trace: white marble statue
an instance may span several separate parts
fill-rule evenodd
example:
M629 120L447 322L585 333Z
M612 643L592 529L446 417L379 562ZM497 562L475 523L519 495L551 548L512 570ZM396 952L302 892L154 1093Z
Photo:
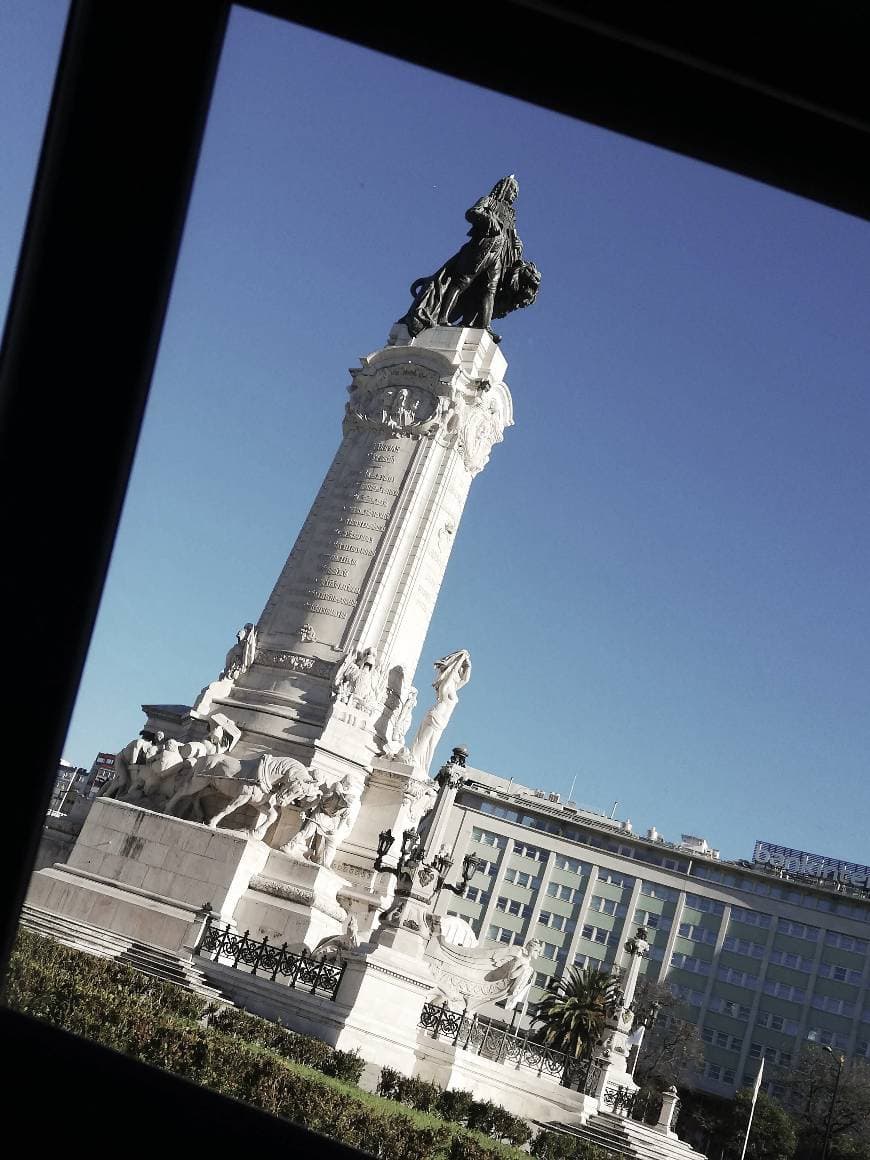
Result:
M333 697L338 701L347 704L354 702L363 710L372 710L382 701L385 693L386 679L381 669L374 648L368 647L353 653L348 653L340 664L334 676L332 688Z
M119 751L115 756L115 776L102 787L99 796L123 800L130 791L136 776L134 769L151 761L161 752L165 738L164 734L159 731L151 739L144 729L138 736Z
M505 972L505 976L508 986L504 1010L513 1010L524 1003L530 992L535 973L532 960L538 956L544 948L544 943L538 939L531 939L521 948L520 952L503 963L498 969Z
M341 840L350 829L359 811L360 795L348 777L341 781L320 789L318 797L305 812L302 826L297 834L280 848L283 853L327 867L331 866Z
M236 642L229 651L226 657L224 669L220 675L219 679L234 679L243 674L249 669L256 655L257 643L257 630L253 624L247 623L236 633Z
M436 678L433 684L436 694L436 704L425 714L410 748L410 755L415 777L427 777L436 747L458 702L458 693L469 681L471 674L471 659L467 650L458 650L435 662Z
M410 755L405 743L405 738L409 728L418 697L418 690L411 685L406 695L401 698L400 703L388 727L385 751L386 755L397 758L401 760Z
M262 839L285 807L302 805L317 800L318 788L316 777L297 759L268 754L246 759L218 754L201 757L195 760L164 809L167 814L186 817L193 813L192 820L203 821L213 830L226 818L244 806L250 806L256 811L257 820L250 832L251 837Z
M313 958L320 958L330 961L344 959L348 953L358 949L361 944L358 921L355 914L349 913L343 930L341 934L324 937L316 946L311 953Z
M469 1012L486 1004L504 999L508 1010L525 1001L535 974L533 961L543 949L543 942L532 938L521 949L493 948L492 944L473 947L452 945L441 933L431 940L426 949L426 958L437 989L453 1003L459 1003Z

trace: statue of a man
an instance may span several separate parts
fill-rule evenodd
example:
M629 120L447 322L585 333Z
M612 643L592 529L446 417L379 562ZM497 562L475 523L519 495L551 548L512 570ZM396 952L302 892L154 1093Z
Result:
M303 825L294 838L280 848L285 853L327 867L331 866L341 839L353 823L359 796L352 785L348 777L324 790L317 801L304 815Z
M535 265L522 259L523 246L516 231L514 202L518 194L518 183L512 174L498 181L490 193L476 202L464 215L470 224L469 241L432 276L419 279L410 287L414 303L400 322L406 326L411 337L430 327L459 324L486 330L497 343L501 339L491 329L491 319L501 317L534 301L540 282L540 274Z
M245 673L253 662L257 647L257 638L256 627L251 623L247 623L236 633L236 642L229 651L226 657L224 669L219 679L229 678L233 679Z

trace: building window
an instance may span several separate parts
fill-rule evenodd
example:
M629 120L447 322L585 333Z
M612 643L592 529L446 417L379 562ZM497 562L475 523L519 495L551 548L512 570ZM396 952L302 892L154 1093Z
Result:
M585 939L610 946L616 946L619 942L619 934L616 932L586 924L582 928L581 934Z
M628 875L601 867L598 868L598 881L627 889L633 888L635 880L633 876Z
M773 948L770 953L770 962L809 974L812 973L813 965L812 959L778 948Z
M765 929L769 928L772 920L769 914L735 906L731 907L731 921L735 921Z
M491 846L501 850L505 849L507 842L507 837L475 826L472 830L472 840L484 845Z
M723 942L723 948L732 952L760 959L764 957L765 951L765 945L740 938L732 936L726 936Z
M496 905L496 909L524 918L528 918L531 912L530 905L523 904L516 900L512 900L502 896L497 899Z
M681 937L705 944L714 945L718 937L718 932L714 929L708 928L697 924L681 923L678 932Z
M690 955L674 952L671 957L671 966L702 975L710 975L712 968L711 962Z
M750 1007L716 995L710 997L708 1005L708 1010L712 1012L720 1013L735 1019L743 1021L748 1021L750 1016Z
M541 862L546 861L548 855L546 850L514 839L513 846L513 853L517 855L529 858Z
M724 910L724 904L720 901L708 897L695 894L686 893L686 905L701 912L717 915L723 914Z
M823 961L819 963L818 972L819 976L858 987L863 981L863 971L851 969L841 965Z
M509 868L505 874L505 881L518 886L532 890L538 890L540 886L540 879L524 871L513 868Z
M825 945L862 954L866 954L870 945L867 940L850 935L844 934L838 931L826 930L825 935Z
M740 1051L743 1042L741 1038L730 1035L726 1032L711 1028L704 1028L701 1032L701 1039L705 1042L722 1049L735 1052Z
M643 881L641 887L641 894L648 897L669 901L676 901L678 895L678 891L669 887L653 882Z
M551 882L547 885L547 895L572 903L576 901L581 892L567 885Z
M783 918L779 918L777 924L777 931L784 934L814 942L818 940L820 928L802 923Z
M623 917L627 911L625 904L597 895L593 895L590 902L590 910L594 910L601 913L616 917Z
M728 1084L734 1084L734 1070L725 1068L718 1064L706 1062L703 1068L703 1074L706 1078Z
M488 903L490 897L488 893L484 892L483 888L473 887L467 887L465 894L466 899L472 902L477 902L484 906Z
M767 994L779 998L794 1002L801 1003L805 1001L806 995L805 991L801 988L783 982L767 979L763 985L763 991Z
M839 1015L850 1018L855 1014L855 1004L844 999L825 995L815 995L811 1002L811 1006L815 1009L825 1011L832 1014Z
M665 932L670 931L672 924L672 918L661 914L640 909L636 909L633 918L634 923L641 925L653 930L659 930Z
M757 987L759 981L758 977L748 972L739 970L729 967L720 967L717 971L717 978L721 981L737 986L744 987Z
M544 911L541 911L538 918L538 923L567 933L572 933L576 927L575 921L570 919L566 916Z
M493 941L509 944L521 944L524 940L522 933L504 928L495 925L491 925L488 930L487 938Z
M780 1014L764 1010L759 1010L756 1020L756 1025L762 1027L777 1031L787 1035L794 1036L798 1034L799 1025L797 1021L788 1018Z
M588 864L561 854L556 854L554 864L557 869L566 871L578 875L588 875L590 868Z
M669 985L671 992L675 998L691 1006L700 1007L703 1005L704 997L703 993L677 983L671 982Z

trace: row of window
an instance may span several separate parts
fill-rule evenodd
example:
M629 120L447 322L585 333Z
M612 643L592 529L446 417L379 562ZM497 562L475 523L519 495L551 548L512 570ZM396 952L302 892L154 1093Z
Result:
M759 981L758 976L754 975L749 972L740 970L730 967L721 966L717 969L716 976L719 980L736 986L743 987L754 988L758 986Z
M568 933L572 933L576 928L576 922L572 919L570 919L565 916L545 911L541 911L538 918L538 923L545 926Z
M850 984L854 986L859 986L863 979L863 972L859 970L854 970L840 965L823 961L819 963L818 970L819 976Z
M758 1013L756 1020L756 1026L767 1028L787 1035L794 1036L798 1034L799 1026L798 1022L785 1016L762 1009Z
M736 1052L740 1051L743 1042L741 1038L731 1035L726 1032L710 1028L704 1028L701 1032L701 1036L702 1041L722 1049Z
M527 872L513 868L508 868L505 873L504 880L509 883L525 888L536 891L540 888L540 878L537 877Z
M496 904L496 909L526 919L531 915L531 906L527 904L523 904L518 901L509 899L505 897L498 897Z
M824 995L815 995L811 1001L811 1005L814 1009L826 1011L826 1012L851 1018L855 1012L855 1004L842 999Z
M681 923L679 927L679 934L680 936L694 941L712 945L716 943L718 935L715 929L705 927L697 924Z
M620 938L618 933L604 928L600 928L586 923L582 928L582 937L594 942L601 943L608 946L615 946L619 944Z
M632 920L637 924L653 930L670 931L672 924L672 918L661 914L640 909L636 909Z
M698 861L692 869L692 875L710 882L719 884L764 897L768 897L791 903L809 909L832 913L867 921L870 917L870 907L865 903L840 899L830 893L818 894L798 890L794 886L765 878L745 876L719 869Z
M728 935L724 938L723 944L723 948L732 952L760 959L764 957L765 951L765 945L748 940Z
M627 912L626 905L615 900L596 895L592 895L588 909L615 917L624 917Z
M702 1074L707 1078L727 1084L733 1084L735 1076L734 1070L708 1061L703 1065Z
M784 1066L790 1065L792 1061L792 1052L785 1049L779 1049L770 1045L764 1045L752 1042L748 1054L748 1058L753 1059L763 1059L768 1062Z
M766 929L770 927L772 919L770 914L736 906L732 906L731 911L731 920Z
M495 925L490 925L487 934L487 938L493 941L501 942L507 944L522 944L524 941L524 936L521 932L517 932Z
M714 1012L721 1013L735 1019L743 1021L748 1021L750 1016L750 1007L746 1005L714 995L710 997L708 1005L708 1010Z

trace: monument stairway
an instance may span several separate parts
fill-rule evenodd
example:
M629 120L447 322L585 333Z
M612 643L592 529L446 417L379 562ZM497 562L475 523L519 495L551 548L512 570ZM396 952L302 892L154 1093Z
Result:
M99 957L106 957L125 964L162 981L172 983L214 1001L232 1005L232 1000L209 983L204 973L195 965L181 959L165 950L111 932L80 920L60 916L25 903L21 913L20 925L28 930L51 938L60 943Z
M593 1114L583 1125L570 1125L554 1122L538 1125L549 1130L575 1135L608 1151L616 1157L625 1157L634 1160L705 1160L703 1155L675 1136L666 1136L650 1126L606 1112Z

